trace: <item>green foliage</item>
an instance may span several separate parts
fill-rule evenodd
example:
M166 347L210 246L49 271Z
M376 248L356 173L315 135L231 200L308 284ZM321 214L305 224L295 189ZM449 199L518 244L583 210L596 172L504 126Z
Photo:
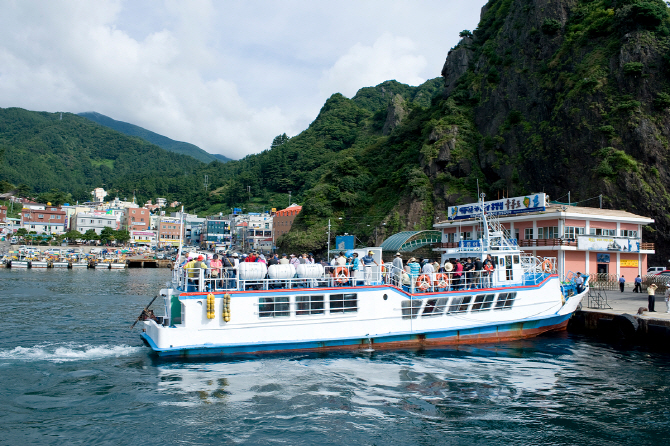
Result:
M620 172L639 172L638 162L632 157L621 150L618 150L612 147L607 147L597 151L594 155L601 159L595 170L596 174L600 177L607 178L611 180L616 180Z
M500 75L498 71L495 67L491 67L493 68L490 68L487 74L486 79L490 84L497 84L500 80Z
M656 97L654 101L654 106L660 109L665 109L669 107L670 107L670 94L663 92L659 92Z
M540 28L543 33L547 35L555 35L561 30L562 26L558 20L554 19L546 18Z
M459 33L459 37L463 38L466 37L472 37L473 35L471 31L469 30L464 30Z
M628 62L630 63L626 63L623 67L623 71L625 75L639 75L641 74L644 67L643 63L637 62Z
M100 240L100 235L97 234L94 229L89 229L82 235L81 239L88 241L99 240Z
M69 231L64 234L65 238L71 241L74 241L83 239L83 235L78 231L76 230L73 230Z
M613 126L609 125L603 125L598 128L598 130L602 132L611 138L612 137L615 135L615 130Z

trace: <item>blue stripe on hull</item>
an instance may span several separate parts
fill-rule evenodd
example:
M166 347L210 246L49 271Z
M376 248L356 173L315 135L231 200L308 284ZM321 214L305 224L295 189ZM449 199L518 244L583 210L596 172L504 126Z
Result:
M405 333L372 337L372 347L382 349L386 348L421 347L444 344L462 344L488 342L517 339L529 337L564 326L571 314L559 316L552 316L544 319L519 321L508 323L462 329L447 330L418 333ZM158 349L154 342L146 333L141 333L142 338L159 356L164 357L207 355L234 355L305 351L315 351L365 348L369 347L367 338L360 338L329 340L314 340L298 342L269 343L241 345L206 345L164 349Z

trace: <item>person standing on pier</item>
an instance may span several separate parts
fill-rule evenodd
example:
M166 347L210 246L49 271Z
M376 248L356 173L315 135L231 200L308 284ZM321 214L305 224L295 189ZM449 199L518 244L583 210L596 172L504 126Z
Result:
M666 309L666 313L670 313L670 283L667 283L666 286L665 297Z
M635 279L634 282L634 288L633 292L635 292L637 293L641 292L641 278L639 274Z
M619 278L619 283L621 293L622 292L624 292L625 280L624 276L623 275Z
M648 311L651 312L655 312L655 292L658 287L655 283L653 283L648 286Z

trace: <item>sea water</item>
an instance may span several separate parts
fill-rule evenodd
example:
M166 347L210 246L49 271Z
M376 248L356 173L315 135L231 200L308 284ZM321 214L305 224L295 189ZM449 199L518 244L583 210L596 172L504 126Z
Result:
M670 443L670 359L667 354L617 347L562 332L518 342L420 351L279 355L214 360L166 362L156 359L140 340L138 328L128 329L138 314L170 277L169 270L0 270L0 444L139 444L428 445L454 444L519 445L657 445Z

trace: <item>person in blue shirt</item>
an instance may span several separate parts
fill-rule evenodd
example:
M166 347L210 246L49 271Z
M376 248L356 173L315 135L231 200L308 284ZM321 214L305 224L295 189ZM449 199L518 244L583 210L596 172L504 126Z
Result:
M372 264L379 266L377 262L373 258L374 251L369 251L367 255L361 258L361 260L365 269L365 284L370 286L372 277Z
M351 276L353 279L353 284L354 286L358 285L359 277L359 273L361 270L361 262L359 258L358 257L358 253L354 252L353 255L353 259L351 263Z
M634 280L634 288L633 292L640 293L641 291L641 283L642 281L640 275L638 275Z
M622 275L619 279L620 291L623 292L624 292L625 280L624 276Z

